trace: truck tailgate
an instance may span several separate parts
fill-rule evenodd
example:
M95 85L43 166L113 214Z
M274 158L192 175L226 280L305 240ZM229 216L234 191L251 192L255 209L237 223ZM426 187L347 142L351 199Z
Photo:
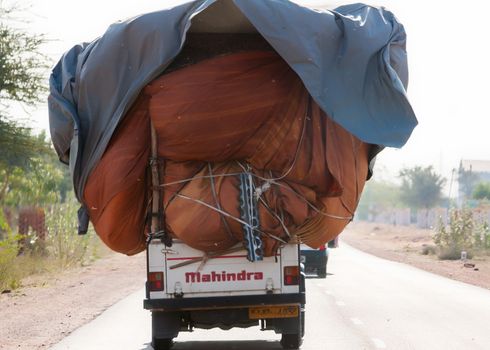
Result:
M294 248L284 249L279 249L275 257L266 257L263 261L251 262L247 260L245 250L214 257L204 263L200 261L182 266L177 265L203 257L204 253L194 249L180 242L175 242L171 248L165 248L162 244L149 245L149 271L162 271L164 275L164 283L165 287L163 292L152 292L151 298L172 298L181 294L185 297L191 297L262 294L266 293L282 293L282 274L283 261L289 261L294 262L298 260L297 252Z

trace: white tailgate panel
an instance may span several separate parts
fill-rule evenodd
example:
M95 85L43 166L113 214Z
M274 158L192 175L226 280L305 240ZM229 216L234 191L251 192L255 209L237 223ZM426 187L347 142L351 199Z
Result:
M176 242L172 248L178 254L167 254L167 263L166 292L174 294L176 283L180 283L183 293L187 295L197 293L217 293L221 294L225 293L258 291L265 292L267 281L272 282L273 289L281 289L281 263L280 256L277 256L277 263L275 257L264 258L264 260L252 263L247 260L245 250L240 251L210 259L204 264L200 262L172 269L172 266L190 260L194 258L203 256L203 252L191 248L186 245Z

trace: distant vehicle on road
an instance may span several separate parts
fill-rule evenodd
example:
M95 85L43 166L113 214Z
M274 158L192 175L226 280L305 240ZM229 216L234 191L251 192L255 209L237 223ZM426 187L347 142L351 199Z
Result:
M311 248L303 244L300 245L300 256L301 262L304 266L304 270L306 274L316 274L320 278L326 278L327 274L327 266L329 255L329 249L338 247L338 238L336 238L330 241L329 241L327 245L324 245L317 249Z

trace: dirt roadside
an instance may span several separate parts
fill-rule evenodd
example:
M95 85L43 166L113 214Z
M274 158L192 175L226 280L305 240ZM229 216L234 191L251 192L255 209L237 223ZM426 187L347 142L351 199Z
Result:
M440 260L434 255L422 255L422 250L425 245L434 245L432 239L433 231L426 229L418 229L414 227L397 226L382 224L362 222L351 222L342 234L341 239L348 244L358 249L382 258L407 264L437 274L456 280L485 288L490 290L490 257L486 256L477 256L466 262L475 266L473 267L465 267L463 262L459 260L454 261Z
M77 268L55 275L34 276L23 281L23 287L10 293L0 295L0 349L4 350L11 349L47 349L54 344L82 325L93 319L110 306L133 292L144 287L146 277L145 254L129 257L112 253L108 257L98 260L89 266Z

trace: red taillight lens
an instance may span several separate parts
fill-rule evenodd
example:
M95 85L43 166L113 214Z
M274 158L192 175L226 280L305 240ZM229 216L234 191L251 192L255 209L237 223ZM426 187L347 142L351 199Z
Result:
M152 291L163 291L164 289L163 276L163 272L150 272L148 275L149 290Z
M298 285L299 283L299 267L297 266L288 266L284 267L284 284L287 285Z

